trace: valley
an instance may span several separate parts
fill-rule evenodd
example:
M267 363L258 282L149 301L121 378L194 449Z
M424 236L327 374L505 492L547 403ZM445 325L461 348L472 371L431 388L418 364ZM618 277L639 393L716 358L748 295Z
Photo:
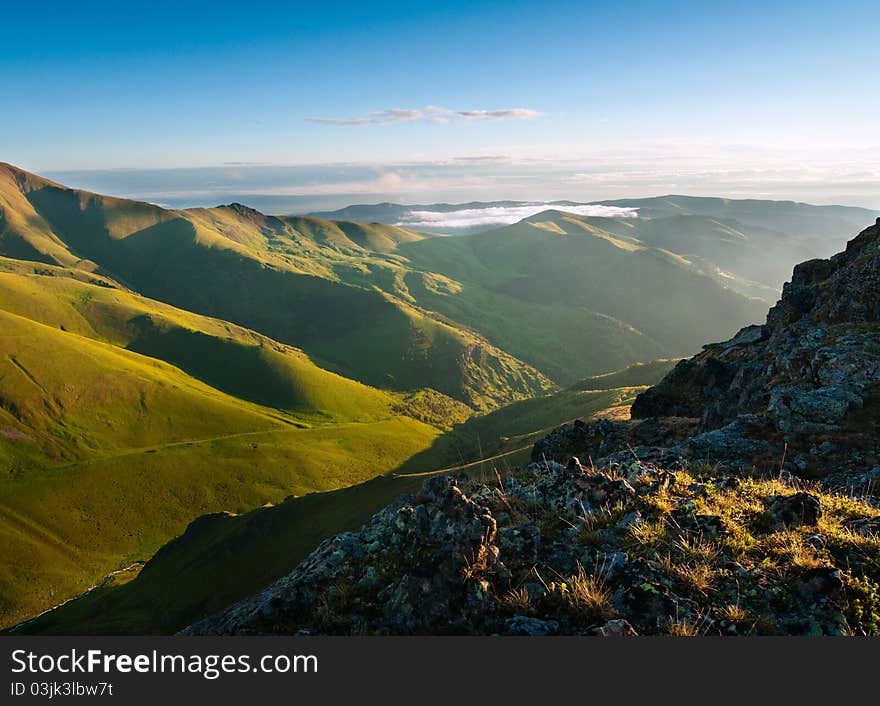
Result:
M178 630L287 573L322 540L357 527L396 496L417 490L426 474L460 472L479 480L528 460L532 444L559 425L580 417L626 419L635 396L660 380L677 360L758 320L777 295L782 261L821 251L853 210L673 198L620 203L635 215L598 217L566 212L563 203L502 227L455 235L419 232L399 225L313 217L266 215L240 204L179 210L71 189L8 165L0 165L0 627L9 628L102 583L87 595L22 626L28 632L166 632Z

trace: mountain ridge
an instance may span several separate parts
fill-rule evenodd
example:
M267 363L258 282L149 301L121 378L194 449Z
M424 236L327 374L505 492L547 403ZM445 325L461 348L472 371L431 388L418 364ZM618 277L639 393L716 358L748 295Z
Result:
M0 237L0 255L9 252L9 242L23 243L38 254L26 258L100 272L147 296L205 315L226 319L307 351L325 367L373 386L388 387L400 391L430 386L482 409L550 388L552 384L532 367L522 363L474 333L440 321L393 294L360 283L345 282L310 259L309 252L287 254L285 247L268 248L266 233L252 224L253 212L248 212L249 223L223 221L228 210L168 211L155 206L67 189L36 177L28 177L28 192L8 188L8 177L25 172L6 170L7 188L2 190L6 218ZM369 231L345 232L335 224L329 236L337 238L335 245L362 253L364 248L350 240L350 234L376 246L378 235ZM382 234L381 248L393 249L397 242L419 236L393 227ZM274 218L271 231L289 242L296 234L286 222ZM372 356L356 355L350 343L356 338L371 342L376 349ZM314 308L324 308L324 317L312 317ZM16 213L27 214L23 224L14 218ZM473 359L485 360L486 366L473 365ZM321 222L300 220L313 226Z

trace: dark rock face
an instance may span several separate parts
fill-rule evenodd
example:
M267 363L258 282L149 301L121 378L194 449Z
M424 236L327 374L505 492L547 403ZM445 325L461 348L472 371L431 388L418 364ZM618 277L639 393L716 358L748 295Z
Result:
M632 417L637 418L664 417L702 417L707 404L713 399L721 397L724 391L730 388L736 373L735 366L718 358L708 357L700 362L693 359L680 361L661 383L639 395L632 408Z
M640 394L632 408L632 417L655 430L664 428L670 418L691 418L696 428L688 438L670 440L657 431L646 447L640 447L636 427L618 424L612 429L595 427L561 431L565 439L550 439L541 450L548 458L556 457L567 443L570 453L597 452L593 460L621 459L608 451L623 440L639 457L660 461L701 459L733 468L764 466L765 471L773 455L786 460L786 471L816 477L836 473L850 476L864 472L880 451L875 406L880 406L880 226L874 225L849 243L845 251L828 260L811 260L797 266L778 303L770 310L765 325L747 327L727 342L706 346L703 352L678 364L658 385ZM845 442L842 448L828 437ZM860 447L861 453L851 454L852 447Z
M870 393L870 387L880 380L880 227L876 224L851 241L845 251L828 260L812 260L797 266L777 305L769 312L765 326L747 327L728 342L712 345L696 357L682 362L659 384L639 396L632 408L633 418L680 416L699 417L703 431L721 428L743 414L766 414L781 432L833 429L848 412L859 407Z
M445 478L429 479L418 498L405 497L374 516L357 534L346 533L325 541L295 571L254 598L231 608L223 618L212 624L212 632L288 632L297 625L324 632L338 632L342 623L352 632L380 625L388 632L402 634L425 631L451 633L473 630L475 617L489 604L491 585L482 577L501 570L495 539L497 524L489 510L465 496L455 482ZM362 596L357 605L348 605L350 597Z

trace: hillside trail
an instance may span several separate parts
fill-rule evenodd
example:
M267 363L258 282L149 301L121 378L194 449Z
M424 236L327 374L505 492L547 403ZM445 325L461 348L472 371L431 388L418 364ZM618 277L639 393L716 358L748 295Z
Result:
M194 440L187 440L133 450L119 454L56 467L61 468L82 465L146 453L163 449L206 443L227 439L303 431L305 429L298 428L279 429L237 433ZM5 630L10 633L67 604L81 599L104 586L116 576L145 565L145 561L140 560L110 572L92 586L81 593L66 599ZM434 470L409 474L389 473L388 478L421 478L447 474L500 460L531 449L532 443L485 458L466 463ZM62 543L60 539L52 534L45 528L0 503L0 514L36 532L55 544ZM557 428L558 424L547 428L508 437L509 440L530 438ZM355 422L337 426L342 427L358 426L371 423L363 422ZM562 423L571 423L574 419Z
M485 458L462 464L434 470L415 473L403 474L393 473L389 475L394 478L409 478L428 477L447 474L474 467L481 464L495 461L506 458L530 449L534 446L533 442L529 444ZM509 437L505 437L509 440L525 439L552 431L560 426L571 423L580 417L575 418L555 424L549 427Z
M351 422L342 424L329 424L325 426L302 426L295 423L290 423L284 427L246 432L239 432L202 438L184 440L153 445L131 449L115 454L76 461L52 467L48 470L57 470L90 465L132 456L156 453L164 450L182 447L193 446L238 438L252 437L273 434L284 434L322 429L336 429L375 424L379 422Z
M391 473L390 478L413 478L437 476L464 470L481 464L495 461L512 456L532 448L534 443L529 444L485 458L480 459L462 464L434 470L407 474ZM561 426L572 423L581 417L574 418L554 424L548 427L521 434L505 437L508 441L528 439L551 432ZM624 409L628 410L630 405L620 405L609 408L590 417L597 418L601 416L614 416Z
M164 450L210 443L238 438L244 438L272 434L283 434L327 428L340 429L374 424L378 422L349 422L349 423L310 427L296 425L289 427L235 433L195 439L190 439L130 449L119 453L54 466L49 470L58 470L89 465L138 455L156 453ZM485 462L497 460L520 452L531 447L530 445L525 446L490 457L460 465L435 470L409 474L390 473L391 477L421 477L453 472ZM524 439L551 431L562 424L570 423L573 419L546 428L508 437L509 440Z
M455 466L429 471L405 474L392 473L391 478L412 478L427 477L446 474L455 472L490 462L505 458L532 448L534 444L530 444L525 446L498 454L490 457Z

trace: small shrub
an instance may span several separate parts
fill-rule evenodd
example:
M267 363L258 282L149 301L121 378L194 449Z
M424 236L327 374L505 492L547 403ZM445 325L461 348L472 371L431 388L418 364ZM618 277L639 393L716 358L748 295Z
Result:
M699 616L695 618L671 618L659 625L659 633L667 635L681 637L694 637L707 634L710 624L705 616Z
M845 586L843 612L849 626L854 634L870 636L880 636L880 585L875 581L867 577L856 577L850 579Z
M591 624L605 621L613 617L615 613L611 600L612 596L611 591L600 576L586 573L580 565L577 573L561 581L554 581L547 585L549 600L560 603L565 611L571 615L575 622L585 624Z
M501 599L501 604L504 609L516 614L528 614L533 612L533 607L531 603L531 598L527 589L523 587L509 590Z

